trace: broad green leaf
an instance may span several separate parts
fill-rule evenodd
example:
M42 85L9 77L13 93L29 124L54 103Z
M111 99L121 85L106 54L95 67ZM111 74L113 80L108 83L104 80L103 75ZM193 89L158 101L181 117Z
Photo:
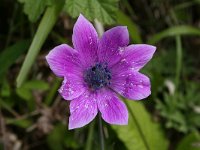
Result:
M195 133L190 133L192 134L187 135L182 139L178 145L177 149L175 150L199 150L200 148L200 135Z
M101 22L107 24L112 24L115 22L116 18L116 14L118 7L118 0L66 0L66 3L64 9L67 12L74 18L78 17L80 13L81 13L90 20L92 21L96 18L97 19Z
M19 2L24 3L24 12L28 17L31 22L34 22L38 20L41 15L44 11L47 5L52 5L54 0L18 0Z
M149 38L149 39L148 43L153 44L157 43L158 42L164 38L172 36L183 35L195 35L200 36L200 29L198 28L197 28L190 26L185 25L181 25L179 26L175 26L167 29L156 34Z
M112 127L115 131L122 142L124 143L128 150L167 150L168 148L168 142L163 133L159 124L153 121L149 114L145 109L141 102L138 102L126 100L126 103L128 107L129 111L129 122L127 126L112 126Z
M128 16L121 11L118 11L117 14L117 23L123 25L127 26L128 28L129 33L134 43L142 43L142 41L138 27Z
M0 78L2 79L9 67L28 49L28 46L30 42L29 40L22 40L24 41L20 41L15 44L11 46L6 48L1 54L0 52Z
M37 21L41 14L43 13L46 6L46 0L24 0L26 1L21 1L25 3L24 6L24 12L28 17L31 22L33 22Z
M64 3L64 1L60 0L60 1L53 5L48 7L40 23L36 33L31 44L24 62L17 78L17 86L20 87L25 80L35 60L37 55L38 55L39 51L44 43L48 35L51 31L55 23Z

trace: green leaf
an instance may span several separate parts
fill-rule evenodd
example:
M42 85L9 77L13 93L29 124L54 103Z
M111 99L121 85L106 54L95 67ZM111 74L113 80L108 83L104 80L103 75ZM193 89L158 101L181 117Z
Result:
M200 135L195 133L190 133L192 134L187 135L182 139L178 145L177 149L175 150L199 150L200 148Z
M167 29L156 34L149 38L148 44L149 43L150 44L154 44L158 42L164 38L172 36L183 35L195 35L200 36L200 29L198 28L197 28L190 26L185 25L181 25L179 26L175 26Z
M20 41L15 44L11 46L6 48L1 54L0 52L0 78L2 79L9 67L28 49L28 46L30 42L29 40L22 40L24 41Z
M128 27L128 30L132 39L134 42L135 43L142 43L142 41L138 27L128 16L121 11L118 11L117 14L117 23L118 23L122 25L124 25Z
M23 128L27 128L31 126L32 125L32 121L28 119L18 119L6 118L6 123L9 124L15 125L20 127Z
M79 16L80 12L81 13L87 18L91 21L94 21L95 18L99 20L101 22L107 24L111 24L115 23L116 18L116 14L118 7L118 0L66 0L64 10L69 13L71 17L75 18Z
M24 3L24 12L28 17L31 22L36 22L44 11L47 5L52 5L54 2L54 0L18 0L19 2Z
M7 80L4 80L2 86L0 93L1 97L9 97L11 94L11 88Z
M32 80L30 81L29 81L25 83L19 88L16 89L16 92L18 95L19 96L25 100L27 100L27 101L31 99L32 97L32 90L47 90L49 89L49 85L45 82L40 80Z
M21 87L19 88L17 88L16 91L17 95L23 99L27 101L29 101L32 97L32 92L29 90L25 88Z
M128 150L162 150L167 150L168 148L168 142L163 133L158 123L154 122L151 118L149 114L145 109L143 105L139 102L132 101L126 100L126 103L128 107L129 111L129 122L127 126L112 126L112 127L115 131L122 142L124 143Z
M49 84L44 81L40 80L33 80L26 82L23 86L24 88L34 90L32 89L39 90L45 90L49 89Z
M33 22L37 21L37 20L44 11L44 10L46 6L46 1L44 0L30 0L26 1L26 2L24 6L24 10L25 14L27 14L30 21Z
M28 53L23 64L19 74L17 78L17 86L20 87L26 78L35 60L37 55L38 55L39 51L44 43L48 35L51 31L55 23L64 3L63 1L63 4L61 0L54 5L50 6L46 11L40 23L36 33L28 51Z

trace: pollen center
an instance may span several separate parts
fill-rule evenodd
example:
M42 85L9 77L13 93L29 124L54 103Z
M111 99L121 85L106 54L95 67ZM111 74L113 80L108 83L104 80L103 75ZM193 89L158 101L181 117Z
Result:
M103 65L98 63L98 64L95 65L90 68L85 72L85 77L84 75L85 81L89 86L91 88L95 90L99 89L110 84L111 74L106 65Z

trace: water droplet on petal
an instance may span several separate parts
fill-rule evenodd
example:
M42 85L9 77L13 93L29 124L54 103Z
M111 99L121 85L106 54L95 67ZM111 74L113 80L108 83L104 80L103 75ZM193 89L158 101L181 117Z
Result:
M139 88L143 88L143 85L138 85Z
M123 51L125 50L125 47L119 47L118 49L120 54L124 52Z
M86 109L88 108L88 104L86 104L84 105Z
M92 38L93 37L89 36L89 43L90 45L94 42L92 42Z

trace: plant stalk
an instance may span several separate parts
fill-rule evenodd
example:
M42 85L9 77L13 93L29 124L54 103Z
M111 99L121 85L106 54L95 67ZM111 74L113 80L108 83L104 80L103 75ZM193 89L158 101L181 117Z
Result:
M99 132L100 140L100 144L101 150L105 150L104 137L103 130L102 119L100 113L98 115L99 118L99 122L98 120L99 124Z
M105 150L104 136L103 132L103 128L101 114L98 114L98 120L99 126L99 130L100 144L101 150ZM102 36L104 32L104 28L101 22L100 22L96 19L95 18L94 23L95 27L99 35L100 38Z
M94 121L90 124L89 129L88 138L87 139L86 146L85 150L92 150L92 143L94 132L95 122Z
M48 35L51 31L56 22L57 19L59 14L62 9L63 5L64 2L60 1L54 5L48 7L45 12L39 25L35 35L29 49L26 57L23 63L22 67L16 80L17 84L17 87L20 87L23 83L27 77L28 74L38 54Z

